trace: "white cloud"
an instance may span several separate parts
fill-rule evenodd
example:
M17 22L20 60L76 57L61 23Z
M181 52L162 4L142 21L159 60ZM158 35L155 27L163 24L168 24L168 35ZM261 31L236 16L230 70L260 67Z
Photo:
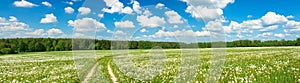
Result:
M157 8L161 8L165 6L164 4L160 3L159 3L154 7Z
M126 35L126 33L122 31L118 30L114 32L114 36L122 35Z
M206 24L204 29L210 31L218 31L216 32L221 31L223 30L223 26L221 21L217 20L215 21L210 21Z
M109 13L117 13L132 14L134 10L135 11L139 11L136 9L139 9L139 4L137 7L136 1L134 2L133 7L135 9L133 9L129 7L124 7L123 3L118 0L104 0L104 1L109 8L103 8L102 11Z
M174 25L173 28L179 28L178 25Z
M170 37L194 37L198 36L196 37L210 36L210 32L206 31L200 31L202 32L198 31L195 32L191 30L178 30L173 32L160 30L154 34L149 36L149 37L153 38L157 38Z
M264 28L262 24L262 21L259 19L255 19L257 20L248 20L241 22L243 23L234 22L236 21L231 21L229 25L227 26L223 26L224 30L226 33L239 32L248 32L252 33L252 30L255 30Z
M268 38L272 37L273 33L271 32L264 32L266 33L258 34L257 37L261 37Z
M223 14L223 10L222 9L228 5L226 4L233 3L234 3L234 0L205 0L197 1L199 0L182 0L182 1L187 3L188 5L188 6L185 11L188 13L189 13L193 16L192 17L200 19L200 18L205 19L213 19L217 18Z
M80 0L71 0L74 2L78 2L82 0Z
M9 16L9 21L18 21L18 19L17 18L13 16Z
M238 25L240 24L234 21L231 21L229 25L230 26L223 26L224 30L226 33L230 33L235 29L238 27L238 29L240 25Z
M274 12L269 12L266 14L261 18L264 24L268 25L281 24L287 22L288 20L285 16L277 14Z
M65 3L70 4L68 5L73 5L74 3L70 1L71 2L66 1Z
M239 38L243 38L245 37L240 34L235 35Z
M46 17L41 19L40 23L52 23L57 22L57 17L52 13L48 14L47 14L44 16Z
M300 29L300 22L297 22L293 20L289 21L288 21L284 27L285 28L289 28L296 29L294 28Z
M76 37L86 37L85 34L79 33L74 33L73 36Z
M75 10L71 7L66 7L65 9L64 7L65 13L72 14L74 11Z
M146 29L144 28L139 31L143 33L146 32Z
M205 7L201 6L198 6L194 8L190 6L188 6L188 7L185 11L185 12L190 13L191 13L192 17L196 18L209 19L213 19L217 18L223 14L223 10L219 8L218 9Z
M151 16L152 14L147 8L143 13L143 15L147 16Z
M241 24L241 28L247 28L254 29L258 29L263 28L262 21L260 20L246 20L248 21L243 21Z
M108 33L114 33L110 30L105 31Z
M129 14L130 14L134 11L129 7L124 7L126 8L122 9L122 13Z
M248 15L247 18L252 18L253 16L252 15Z
M142 13L140 5L140 3L136 1L133 1L133 10L137 13L139 14Z
M14 1L14 3L13 4L17 7L24 7L28 8L38 6L38 5L32 3L25 0L20 0L22 1Z
M176 12L172 10L173 11L166 11L165 14L168 18L168 22L172 24L179 24L183 23L181 16Z
M48 3L50 2L45 1L43 2L42 3L42 4L48 7L52 7L52 4Z
M120 12L118 13L122 12L124 6L123 3L122 3L118 0L105 0L103 1L107 4L105 5L111 8L103 8L102 11L109 13L111 13Z
M63 35L65 33L63 32L59 29L53 28L49 29L47 32L48 36L54 36Z
M98 14L98 17L103 18L104 16L104 14Z
M185 2L190 6L203 6L213 8L224 8L228 5L226 4L233 3L234 3L234 0L214 0L216 1L212 0L204 0L200 1L196 0L183 0L181 1Z
M99 22L96 20L92 18L81 18L83 19L78 19L74 21L70 20L68 22L69 26L73 26L75 31L78 32L87 32L96 31L100 29L106 29L105 25L104 24Z
M299 32L300 30L300 22L299 22L293 20L289 21L282 27L284 28L286 29L284 29L286 33L289 32Z
M80 14L81 15L86 15L90 13L91 11L91 9L86 7L80 7L78 10L78 11Z
M288 19L291 19L295 17L291 15L290 15L285 17Z
M114 22L115 26L119 28L134 28L135 26L133 22L128 20L124 21L118 22Z
M269 26L264 28L260 30L258 30L262 32L275 30L278 28L278 25L271 25L273 26Z
M137 16L137 20L142 27L151 27L152 28L160 26L165 24L166 23L164 19L165 18L161 18L157 16L153 16L148 18L147 16L143 15L139 16Z
M273 12L269 12L267 13L259 19L249 20L243 21L240 23L234 22L236 21L230 21L232 22L228 25L230 26L224 26L225 31L228 32L240 31L241 32L249 32L253 30L258 30L262 32L270 31L278 29L279 25L283 24L287 22L288 23L284 26L287 27L297 27L293 25L297 24L296 25L298 24L294 21L288 21L287 18L282 15L279 15ZM300 22L299 24L299 30L300 28Z
M280 38L284 38L286 36L283 34L274 34L274 36Z
M32 32L26 32L25 34L29 35L38 36L44 35L44 29L38 29Z
M114 3L115 2L119 2L119 0L105 0L103 1L107 4L105 5L111 7Z
M11 17L9 21L4 18L0 17L0 33L4 33L8 31L25 31L30 29L28 24L26 24L22 22L18 22L17 20L12 20Z

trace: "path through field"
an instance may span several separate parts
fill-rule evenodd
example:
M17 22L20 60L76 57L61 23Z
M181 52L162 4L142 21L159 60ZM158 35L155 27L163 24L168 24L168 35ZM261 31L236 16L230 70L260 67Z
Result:
M117 79L114 74L112 68L111 70L110 61L107 66L108 71L110 76L113 83L118 83L117 80Z
M81 83L88 83L88 81L91 77L93 74L95 70L98 65L97 63L96 63L87 75L83 82Z

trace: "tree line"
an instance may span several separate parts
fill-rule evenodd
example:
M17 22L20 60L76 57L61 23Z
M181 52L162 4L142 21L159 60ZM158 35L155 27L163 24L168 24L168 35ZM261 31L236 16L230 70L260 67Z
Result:
M194 47L196 46L194 45L199 45L195 47L203 48L211 48L213 43L209 42L205 42L193 43L189 44L180 42L163 42L141 41L131 41L103 40L85 39L81 39L61 38L10 38L6 39L0 39L0 54L15 54L25 52L32 52L53 51L60 51L81 50L93 50L91 49L100 50L122 49L150 49L156 46L160 47L164 49L174 49L188 47ZM295 39L297 40L270 40L266 41L256 40L238 40L230 42L226 42L226 46L229 47L255 47L276 46L300 46L300 38Z

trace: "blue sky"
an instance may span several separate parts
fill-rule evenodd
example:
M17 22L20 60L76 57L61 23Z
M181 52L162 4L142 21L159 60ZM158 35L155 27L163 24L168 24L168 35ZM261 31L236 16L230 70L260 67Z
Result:
M257 40L279 40L281 39L292 40L299 37L300 25L300 18L299 1L293 0L289 1L283 0L252 0L248 1L242 0L96 0L58 0L2 0L0 3L0 38L33 37L41 37L70 38L70 37L106 39L127 40L140 40L163 41L180 41L187 42L212 41L214 38L223 37L228 41L244 39Z

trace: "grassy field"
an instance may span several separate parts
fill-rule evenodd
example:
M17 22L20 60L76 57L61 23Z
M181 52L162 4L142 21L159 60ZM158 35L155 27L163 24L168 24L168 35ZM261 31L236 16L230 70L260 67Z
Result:
M157 51L147 50L130 50L130 59L120 56L113 56L111 55L117 51L103 50L95 51L97 64L95 71L97 72L87 73L90 72L88 67L83 76L78 74L76 68L81 66L75 65L72 51L48 52L39 52L0 56L0 82L43 82L79 82L84 81L88 74L91 74L90 78L99 78L97 79L89 79L85 82L93 82L97 81L106 82L111 82L115 81L124 83L131 82L170 82L183 80L191 76L191 81L200 83L206 81L209 75L209 71L212 49L209 48L205 49L188 49L200 52L195 54L191 53L184 56L190 56L184 60L194 61L192 65L182 65L181 57L183 57L181 49L170 49ZM300 47L268 47L256 48L226 48L226 58L222 66L222 70L220 73L219 82L260 82L275 83L273 82L284 83L288 82L295 83L300 82ZM115 80L111 79L114 74ZM189 71L186 73L181 73L181 72ZM165 53L165 56L161 55ZM78 69L84 69L83 67ZM155 56L160 55L162 56Z

